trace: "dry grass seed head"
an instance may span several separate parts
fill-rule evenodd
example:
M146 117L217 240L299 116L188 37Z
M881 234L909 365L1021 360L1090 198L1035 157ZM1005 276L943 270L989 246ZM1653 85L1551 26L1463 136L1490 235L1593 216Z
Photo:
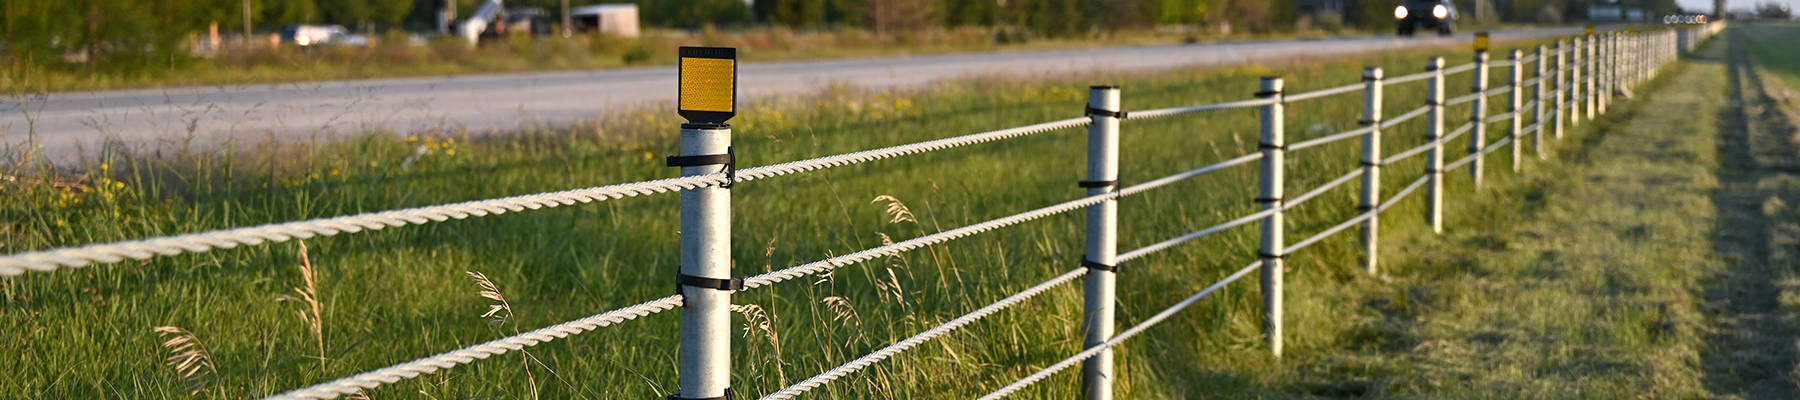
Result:
M491 326L497 326L508 322L512 314L509 303L494 283L482 273L469 271L464 272L475 282L480 289L477 294L481 297L500 302L500 304L490 304L490 309L481 315L482 318L495 318L487 323Z
M916 217L905 204L896 198L888 195L881 195L872 200L871 204L879 203L884 201L889 202L885 211L890 217L889 223L911 222L917 223Z
M184 391L194 393L204 389L210 382L210 377L217 373L213 358L194 334L182 328L170 326L152 328L160 338L168 338L161 345L171 353L164 361L165 365L171 366L181 375L183 380L192 383Z
M833 314L833 321L843 321L848 322L856 326L860 326L860 318L852 305L847 298L839 296L832 296L822 299L822 303L826 304L828 308Z

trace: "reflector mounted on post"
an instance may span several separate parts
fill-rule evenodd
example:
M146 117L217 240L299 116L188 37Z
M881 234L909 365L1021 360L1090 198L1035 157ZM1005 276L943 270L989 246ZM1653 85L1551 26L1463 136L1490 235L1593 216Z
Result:
M679 64L679 81L678 114L687 119L690 125L713 126L724 126L726 121L735 116L736 84L736 49L716 47L684 47L678 48Z
M1489 33L1485 32L1478 32L1475 34L1474 47L1474 51L1488 51L1489 47Z

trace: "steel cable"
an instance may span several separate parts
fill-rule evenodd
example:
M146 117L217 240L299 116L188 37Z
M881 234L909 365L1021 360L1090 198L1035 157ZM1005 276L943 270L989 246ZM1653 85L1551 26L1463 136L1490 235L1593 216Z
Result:
M12 254L0 258L0 276L18 275L28 271L48 272L63 268L76 268L99 263L113 263L129 258L138 260L218 249L356 232L536 209L722 185L727 181L726 174L719 173L501 198L255 226ZM937 140L738 170L736 183L1004 139L1092 123L1091 119L1083 117Z
M1220 288L1261 267L1261 260L1252 263L1201 291L1124 331L1105 342L1079 353L1040 371L980 398L982 400L990 400L1002 398L1021 389L1108 349L1115 346L1172 316L1177 312L1191 305Z
M269 397L268 400L330 399L354 393L464 364L577 334L678 307L684 302L679 294L627 307L505 338L499 339L453 351L396 365Z
M1086 268L1077 268L1062 275L972 312L893 344L852 361L760 398L759 400L783 400L791 398L874 364L880 361L948 333L991 314L1020 303L1041 293L1084 276Z

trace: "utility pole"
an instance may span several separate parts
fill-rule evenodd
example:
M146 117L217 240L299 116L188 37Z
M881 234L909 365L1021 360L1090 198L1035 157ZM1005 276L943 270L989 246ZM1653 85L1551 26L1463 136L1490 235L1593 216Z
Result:
M250 0L243 0L242 3L243 25L244 39L247 44L251 41L252 27L251 25L252 21L250 5Z
M562 36L566 38L572 36L571 20L569 4L569 0L562 0L561 2Z

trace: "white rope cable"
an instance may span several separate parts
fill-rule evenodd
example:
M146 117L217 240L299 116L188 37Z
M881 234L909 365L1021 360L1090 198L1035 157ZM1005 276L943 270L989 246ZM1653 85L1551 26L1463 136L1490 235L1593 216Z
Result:
M1443 70L1445 75L1452 75L1473 70L1478 66L1475 63L1471 62L1448 68Z
M1493 96L1506 93L1511 92L1513 88L1509 85L1504 85L1497 88L1491 89L1487 91L1482 92L1484 96Z
M532 346L678 307L683 304L682 296L674 295L659 299L532 331L404 363L269 397L268 400L287 400L330 399L346 395L449 368Z
M1286 149L1289 151L1296 151L1302 149L1362 135L1376 130L1378 126L1373 125L1318 138L1306 140L1298 143L1287 145Z
M1289 256L1304 248L1355 225L1385 211L1394 204L1411 194L1428 181L1428 177L1421 177L1407 187L1385 201L1374 210L1368 211L1328 229L1289 246L1284 249L1283 256Z
M1181 236L1160 242L1121 254L1115 257L1116 262L1122 263L1128 261L1187 242L1199 239L1224 230L1250 223L1277 212L1277 209L1270 209L1252 214Z
M1284 95L1284 100L1289 103L1332 95L1357 91L1366 87L1361 83L1347 85L1289 95Z
M1385 120L1380 124L1382 129L1390 128L1400 123L1417 117L1429 112L1432 106L1426 105L1417 108L1393 119Z
M1472 129L1472 123L1466 123L1450 135L1444 137L1434 141L1429 141L1422 145L1394 155L1382 160L1381 164L1385 165L1395 163L1415 155L1420 154L1431 149L1435 146L1442 144L1446 144L1457 136Z
M1462 135L1472 131L1473 126L1473 122L1466 122L1460 126L1449 134L1438 140L1446 144L1447 144Z
M1172 316L1176 313L1226 285L1261 267L1263 263L1259 260L1216 283L1138 324L1103 343L1079 353L1040 371L980 398L982 400L990 400L1002 398L1091 357L1105 350L1113 347Z
M718 173L509 197L254 226L65 248L18 253L0 257L0 276L18 275L27 271L48 272L63 268L77 268L98 263L111 263L131 259L137 260L276 242L428 223L590 202L723 185L727 179L725 174ZM739 170L735 174L740 182L980 143L1089 124L1092 119L1084 117L918 143Z
M759 275L745 279L746 289L764 286L882 257L891 256L923 247L1078 209L1157 188L1166 185L1261 159L1263 153L1254 153L1244 156L1124 188L1115 192L1081 198L1055 205L895 243Z
M758 400L782 400L789 399L860 370L885 359L953 331L961 327L1006 308L1019 304L1030 298L1084 276L1087 268L1077 268L1062 275L952 320L827 371L762 397Z
M1450 99L1443 104L1446 106L1452 106L1470 102L1484 95L1481 93L1472 93L1470 94Z
M1385 78L1383 81L1383 86L1427 79L1436 75L1436 71L1426 71L1424 72L1390 78Z
M1136 111L1132 111L1127 114L1126 120L1134 120L1201 112L1260 106L1279 103L1281 99L1265 99L1248 100L1204 105L1181 107Z
M1283 202L1281 209L1285 211L1326 192L1327 191L1350 181L1355 178L1365 174L1364 168L1357 168L1352 171L1312 190L1294 198Z

